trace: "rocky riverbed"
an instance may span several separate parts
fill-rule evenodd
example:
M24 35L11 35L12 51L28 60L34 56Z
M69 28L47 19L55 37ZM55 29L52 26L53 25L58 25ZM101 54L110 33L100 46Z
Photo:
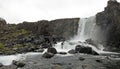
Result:
M24 64L26 64L22 67L19 67L14 64L13 64L9 66L1 66L0 69L119 69L120 65L120 58L117 58L109 56L101 56L103 55L96 56L85 54L78 53L76 54L72 54L74 55L70 54L64 55L57 54L53 57L49 59L44 58L43 59L42 54L27 55L25 59L26 60L21 60L17 62Z

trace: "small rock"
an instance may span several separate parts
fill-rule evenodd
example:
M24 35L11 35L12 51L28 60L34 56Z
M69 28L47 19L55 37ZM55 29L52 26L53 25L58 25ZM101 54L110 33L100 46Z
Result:
M96 62L102 63L102 61L100 60L96 60Z
M80 62L81 61L84 61L86 59L82 57L79 57Z
M58 54L64 55L68 54L65 52L58 52Z

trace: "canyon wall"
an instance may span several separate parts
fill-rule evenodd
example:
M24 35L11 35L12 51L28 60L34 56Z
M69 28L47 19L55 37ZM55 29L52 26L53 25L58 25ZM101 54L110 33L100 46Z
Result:
M107 7L105 7L104 11L101 12L96 15L96 23L100 28L101 26L101 28L105 33L106 36L107 34L106 39L106 45L108 48L109 49L114 51L115 50L119 48L120 48L120 2L119 4L116 0L112 1L110 1L112 0L108 1L107 5L108 3Z

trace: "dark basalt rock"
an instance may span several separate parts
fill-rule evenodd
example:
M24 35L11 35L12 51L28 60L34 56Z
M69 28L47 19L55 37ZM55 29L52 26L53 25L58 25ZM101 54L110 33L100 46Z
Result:
M112 1L114 0L109 0L107 4L108 4L104 11L97 14L96 17L96 22L97 26L101 27L101 29L102 29L104 34L106 35L106 40L102 43L107 43L104 45L108 46L106 48L111 51L120 51L120 44L119 46L120 42L120 35L119 37L120 33L120 2L119 4L116 0Z
M42 57L47 58L51 58L55 55L54 54L49 52L45 52L42 56Z
M80 62L81 61L84 61L86 59L82 57L79 57Z
M17 28L20 29L24 29L30 31L31 31L36 34L39 35L45 35L46 36L53 35L58 37L56 38L63 37L66 39L68 39L76 34L77 34L78 25L79 19L80 18L67 18L65 19L58 19L50 21L44 20L36 22L24 22L20 24L17 25ZM59 34L59 37L58 36Z
M96 62L102 63L102 60L96 60Z
M18 61L13 60L13 64L17 66L19 68L21 68L25 66L25 63Z
M48 48L47 52L55 54L57 54L57 50L55 48L51 47L49 48Z
M94 51L91 47L87 47L79 45L78 44L75 48L75 52L83 53L95 55L100 55L98 53Z
M51 46L58 42L64 40L66 40L72 37L76 34L77 34L77 33L79 18L72 18L58 19L50 21L44 20L39 21L35 22L25 22L17 24L7 24L5 20L1 18L0 19L0 43L4 44L4 49L3 47L0 51L1 54L11 55L10 54L22 53L31 52L37 51L40 47L40 49L42 48L46 48L53 47Z
M68 54L65 52L58 52L58 54L64 55Z

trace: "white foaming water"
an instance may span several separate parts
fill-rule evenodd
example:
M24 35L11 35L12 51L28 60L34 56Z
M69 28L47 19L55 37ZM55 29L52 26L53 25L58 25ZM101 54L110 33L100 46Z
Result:
M85 33L85 27L87 19L86 18L82 18L79 20L78 33L77 31L77 36L76 36L72 39L70 40L79 41L84 41L85 40L85 36L84 31Z
M13 60L20 61L27 59L26 58L26 57L38 55L43 53L35 53L31 52L29 53L23 54L11 55L4 56L0 56L0 63L1 63L6 66L9 65L11 65Z
M106 52L102 50L104 49L103 45L99 44L98 45L96 48L95 46L85 43L85 40L90 38L94 40L99 40L100 42L101 38L104 38L102 32L101 34L98 32L101 32L101 30L98 26L97 28L96 21L96 16L91 16L93 17L85 18L81 18L79 21L79 25L77 35L73 38L71 40L67 41L64 42L64 45L61 45L62 42L57 43L55 46L55 48L59 51L66 51L66 52L72 49L75 49L76 44L77 45L88 46L92 48L94 50L99 53L112 53L110 52ZM101 36L103 37L98 37Z
M75 49L75 46L80 44L81 45L87 46L85 45L88 45L82 42L85 42L86 39L91 38L91 35L93 31L92 31L95 25L95 15L94 17L86 18L80 18L79 23L77 35L73 38L71 40L67 41L64 42L63 49L61 43L61 42L55 45L55 48L59 51L67 51L71 49ZM94 47L93 47L94 49L96 48Z

